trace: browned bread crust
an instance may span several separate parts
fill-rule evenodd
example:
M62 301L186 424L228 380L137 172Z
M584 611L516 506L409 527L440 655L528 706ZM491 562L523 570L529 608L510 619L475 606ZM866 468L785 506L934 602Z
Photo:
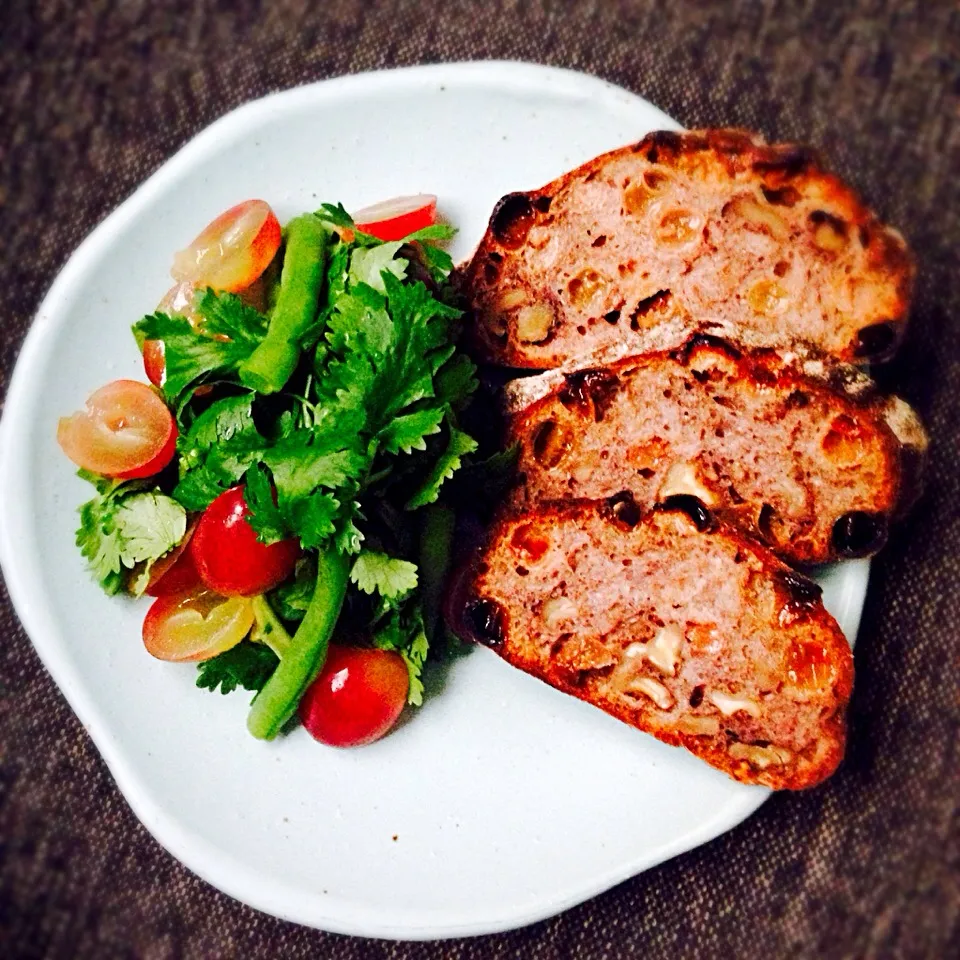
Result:
M681 494L696 496L723 519L757 538L790 563L814 564L875 553L885 542L888 525L902 499L910 500L926 441L917 418L906 404L879 396L871 380L855 370L794 357L769 349L739 349L726 342L696 335L679 349L629 358L601 367L563 375L546 375L553 385L545 395L521 405L523 396L536 396L536 385L521 381L509 391L516 407L509 422L507 443L518 445L518 485L511 494L511 509L524 510L552 500L604 498L626 489L644 506Z
M914 268L901 234L879 222L844 182L825 170L814 151L793 145L767 145L757 134L724 129L652 133L639 142L598 157L541 188L504 197L493 211L488 230L460 277L474 317L469 334L483 359L506 366L543 369L571 366L598 352L639 353L652 331L669 347L694 328L747 343L782 346L805 340L830 356L857 363L888 358L899 344L907 314Z
M796 790L817 784L832 773L842 757L845 740L845 713L853 682L852 654L842 632L821 604L819 587L778 561L770 552L710 517L697 502L686 497L644 515L630 498L557 505L501 520L457 580L448 603L448 618L454 631L489 646L508 662L565 692L586 701L669 744L681 746L742 782Z

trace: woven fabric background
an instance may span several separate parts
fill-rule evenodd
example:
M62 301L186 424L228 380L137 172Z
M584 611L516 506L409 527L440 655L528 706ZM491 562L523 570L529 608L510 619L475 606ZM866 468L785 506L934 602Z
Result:
M857 652L850 755L835 778L810 794L777 796L733 832L551 920L506 935L419 945L337 937L269 918L221 895L169 857L134 819L92 744L37 659L3 592L0 605L0 956L57 958L302 957L356 958L830 957L960 957L960 682L960 16L956 0L782 0L710 4L673 1L581 3L449 0L433 5L407 0L169 0L2 0L0 24L0 396L5 390L24 334L46 288L83 236L189 138L232 107L265 93L334 75L403 64L496 57L533 60L592 72L643 95L688 126L734 124L817 145L880 213L902 229L918 254L920 270L910 341L884 377L918 406L934 440L926 496L876 563Z

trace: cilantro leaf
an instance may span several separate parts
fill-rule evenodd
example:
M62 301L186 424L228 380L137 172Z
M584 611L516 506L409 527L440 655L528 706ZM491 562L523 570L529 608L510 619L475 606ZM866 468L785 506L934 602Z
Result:
M333 246L327 268L327 299L330 304L335 304L341 296L346 295L352 245L341 242Z
M337 301L329 322L328 341L332 352L318 383L318 404L349 419L350 429L375 434L414 402L433 395L433 376L455 349L450 342L450 322L460 316L461 312L434 299L422 283L403 283L388 272L382 275L387 294L386 299L366 284L358 284Z
M204 509L218 496L239 482L252 464L258 462L261 453L256 450L235 450L228 447L224 449L215 448L209 451L197 466L186 473L173 490L173 497L190 511L199 511Z
M166 375L163 390L168 399L174 400L193 382L206 375L230 376L253 351L266 333L267 319L234 294L218 293L208 289L196 297L193 307L202 319L201 329L196 328L186 318L157 313L145 316L132 328L139 341L150 339L163 341Z
M255 465L246 475L247 490L246 497L251 510L250 522L263 542L272 542L296 534L305 548L319 547L336 532L340 502L336 491L366 475L369 459L366 454L351 447L329 427L337 424L324 424L314 428L293 430L270 447L252 452L246 466ZM213 450L207 457L205 469L209 476L211 468L220 468L219 453ZM190 473L177 489L191 479ZM241 477L245 469L239 464ZM276 504L272 497L276 489Z
M382 294L386 292L382 275L385 270L401 281L405 278L408 261L395 256L404 242L396 241L375 246L355 248L350 256L349 273L349 284L365 284Z
M421 256L435 283L441 284L445 281L454 268L454 262L447 252L428 244L424 244L421 249Z
M453 353L455 348L451 342L451 327L449 321L459 319L463 312L434 298L423 283L402 284L387 273L384 279L393 324L400 334L397 339L397 358L402 361L401 370L417 369L419 363L425 363L433 375Z
M429 652L429 642L423 625L422 618L418 618L416 631L410 636L406 648L400 651L408 669L409 680L408 703L415 706L422 706L424 686L420 676Z
M477 442L467 434L451 426L449 441L446 449L437 460L418 490L413 493L405 505L405 509L412 510L434 502L438 499L440 488L461 466L463 457L475 451L478 446Z
M80 522L75 541L94 576L107 594L116 594L122 589L123 581L120 572L122 566L120 556L121 549L116 529L113 506L99 495L79 507Z
M140 492L138 485L101 487L104 491L80 507L80 526L77 531L76 542L96 578L107 593L114 594L123 588L123 571L142 563L147 564L133 585L133 592L139 594L147 587L151 563L179 544L186 532L186 513L181 505L166 495L155 492Z
M417 241L446 241L452 239L458 232L456 228L450 225L441 223L436 223L420 229L409 234L402 239L401 243L409 243Z
M319 491L315 491L308 496L292 502L288 507L289 523L297 533L304 548L319 548L328 538L336 533L337 528L336 521L340 508L340 502L333 495Z
M206 287L195 299L194 308L201 318L201 329L207 336L226 337L234 344L242 344L251 350L258 345L266 333L268 326L268 319L254 308L245 303L237 294L218 292Z
M247 519L250 525L257 534L257 539L261 542L268 544L277 542L289 536L290 531L279 509L274 503L272 485L265 471L260 464L256 464L245 473L245 499L251 512Z
M118 491L124 481L94 473L83 468L81 468L76 471L77 476L94 486L98 494L104 496Z
M163 390L168 399L173 400L191 383L209 372L230 370L238 362L233 345L216 341L201 334L185 319L160 313L154 313L143 318L132 328L138 338L162 341L164 345L166 377Z
M215 402L194 420L181 445L186 450L206 451L218 445L231 442L248 441L252 447L263 446L264 442L255 425L252 414L252 406L255 394L245 393L240 395L226 398Z
M366 456L348 445L352 438L335 436L332 431L301 429L280 440L263 454L263 462L271 469L281 507L293 500L309 496L320 486L333 490L365 472L368 462Z
M316 213L319 218L335 226L345 229L355 229L355 222L341 203L334 205L324 202Z
M121 545L120 559L125 566L131 568L138 563L158 558L180 543L186 531L186 512L182 506L170 497L158 492L140 492L119 500L115 515L115 522Z
M429 407L415 412L397 417L390 422L377 436L384 451L393 454L401 453L408 454L415 450L422 451L426 449L425 437L439 433L441 424L446 414L445 406Z
M467 355L458 353L451 357L440 369L435 378L435 392L437 399L456 409L461 408L478 387L477 368Z
M202 510L220 494L239 482L250 466L259 461L268 443L257 429L252 416L253 394L247 393L217 401L195 419L188 432L180 441L180 480L172 495L189 510Z
M394 599L415 589L418 581L417 565L408 561L391 557L387 554L379 551L363 550L356 559L350 574L350 580L363 592L369 594L378 593L386 599Z
M288 621L298 621L303 618L313 596L316 584L316 562L312 557L306 556L298 561L295 569L294 580L283 584L271 591L268 598L269 603L281 618Z
M445 283L454 266L451 256L445 251L434 245L435 241L445 241L451 239L458 231L454 228L445 224L434 224L412 233L403 239L404 244L416 243L419 258L430 274L434 282L441 286Z
M260 691L278 666L279 660L270 648L263 644L243 639L240 643L218 655L199 663L196 683L198 687L208 689L212 692L219 688L222 694L227 694L240 687L250 691Z
M338 354L344 354L357 349L375 356L383 354L390 350L396 336L395 326L387 310L384 296L368 284L362 283L355 285L334 302L334 310L328 321L327 340L332 351Z
M352 555L360 552L362 543L365 538L363 533L356 524L356 518L362 518L359 502L352 497L343 503L335 528L334 538L337 549L342 553Z
M352 217L346 210L340 202L336 205L325 203L314 213L319 219L336 227L342 236L349 238L349 242L356 245L365 246L379 245L381 241L376 237L358 229Z
M401 654L408 669L409 683L407 702L418 707L422 704L423 688L421 673L429 652L429 643L424 627L422 613L418 604L407 604L404 609L392 611L390 615L379 628L373 637L374 646L379 649L394 650Z

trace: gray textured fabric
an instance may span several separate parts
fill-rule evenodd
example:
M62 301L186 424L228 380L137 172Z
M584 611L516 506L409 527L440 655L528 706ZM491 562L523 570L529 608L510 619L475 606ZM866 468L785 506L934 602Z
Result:
M875 565L857 655L849 758L831 782L808 794L776 797L733 832L558 917L516 933L457 942L405 945L328 936L261 915L216 892L169 857L134 819L85 733L42 668L5 597L0 594L0 955L12 957L334 957L679 957L944 957L960 953L960 852L958 811L960 487L960 12L952 1L880 0L706 4L679 2L593 3L454 2L428 7L406 0L234 3L197 0L5 0L0 11L0 392L4 391L25 331L44 291L80 239L189 137L234 106L263 93L338 74L409 63L497 57L529 59L593 72L648 97L687 126L735 124L815 144L911 242L921 262L912 330L901 356L882 376L919 407L934 441L926 496Z

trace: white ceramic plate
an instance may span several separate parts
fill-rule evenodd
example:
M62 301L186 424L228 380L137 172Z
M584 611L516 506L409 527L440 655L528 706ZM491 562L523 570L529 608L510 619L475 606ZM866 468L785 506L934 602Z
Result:
M224 697L196 689L194 668L160 663L145 654L138 638L146 602L105 598L88 576L73 543L76 505L90 493L54 444L55 422L107 379L143 376L129 325L156 304L167 287L171 254L218 212L245 197L263 196L283 220L326 199L354 208L397 194L437 192L443 214L462 229L451 252L465 257L480 238L493 203L509 190L535 187L594 155L676 123L645 101L594 77L510 62L423 67L337 79L265 98L229 114L191 142L94 231L69 261L39 310L10 385L0 439L0 557L14 604L43 661L88 730L134 811L159 842L201 877L259 910L327 930L379 937L430 938L493 932L549 916L737 825L763 802L769 791L739 785L680 750L672 749L511 669L486 650L477 650L453 665L443 691L385 740L366 748L340 752L317 745L302 731L268 745L251 739L244 728L248 700L242 693ZM825 601L851 639L856 634L869 568L862 561L828 572Z

